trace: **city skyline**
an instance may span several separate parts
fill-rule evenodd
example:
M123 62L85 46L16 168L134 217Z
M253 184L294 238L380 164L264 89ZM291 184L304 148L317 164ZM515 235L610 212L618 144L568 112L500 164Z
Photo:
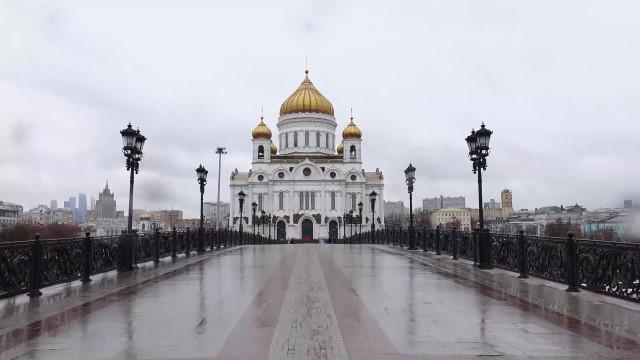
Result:
M631 1L621 8L571 1L557 5L551 15L543 4L520 4L509 6L461 7L457 4L354 2L321 5L308 1L286 9L268 4L253 4L256 13L247 13L243 4L158 4L149 15L149 7L122 4L4 3L0 7L6 30L0 68L1 123L9 130L0 135L8 150L0 156L2 199L31 208L64 194L93 193L107 177L120 205L128 202L128 180L118 132L130 121L148 137L134 196L135 208L182 208L189 217L197 217L199 193L194 168L201 162L217 177L215 147L224 145L229 153L222 158L222 179L226 182L235 167L244 172L252 150L246 143L263 107L266 123L273 128L280 102L300 80L307 56L310 74L322 91L332 94L339 128L345 127L351 107L357 123L367 128L363 161L375 163L385 175L385 199L408 201L402 171L410 161L417 167L416 198L437 194L463 195L469 204L477 204L476 184L463 138L483 121L495 132L484 183L485 197L499 199L502 188L512 189L516 195L515 209L577 203L590 208L619 206L626 198L638 202L640 170L632 164L634 122L638 113L640 77L634 69L640 58L639 51L626 45L640 36L640 27L632 15L639 5ZM207 186L205 201L215 201L215 186ZM229 198L228 186L221 186L221 199ZM138 26L141 15L147 19L144 29ZM236 34L232 41L225 36L231 28ZM280 54L277 60L268 55L274 51ZM566 18L576 19L567 29ZM116 17L120 26L110 26ZM176 132L176 126L189 130Z

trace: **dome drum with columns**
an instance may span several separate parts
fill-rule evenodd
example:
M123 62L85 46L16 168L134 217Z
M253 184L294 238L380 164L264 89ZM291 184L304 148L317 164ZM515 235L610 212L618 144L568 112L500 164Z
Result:
M384 225L384 207L383 176L381 171L367 172L363 169L361 156L362 132L356 125L352 117L342 132L342 139L335 138L337 124L332 103L318 91L305 70L305 78L297 89L282 103L277 124L278 134L274 136L262 117L252 132L252 166L248 172L234 171L231 175L231 226L237 229L243 220L245 231L252 231L251 202L258 204L258 216L263 209L269 216L272 237L281 240L297 240L340 239L345 235L344 214L352 210L357 214L357 204L363 201L363 230L369 230L374 220L378 228ZM247 196L241 221L237 195L242 190ZM378 194L373 215L370 206L369 195L373 190ZM350 235L351 227L347 225L346 236ZM268 224L264 229L264 235L268 237Z

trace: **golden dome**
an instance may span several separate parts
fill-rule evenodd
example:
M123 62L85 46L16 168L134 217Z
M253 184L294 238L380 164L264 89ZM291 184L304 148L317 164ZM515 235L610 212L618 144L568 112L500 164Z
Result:
M297 113L320 113L333 116L334 114L334 110L332 105L315 87L308 77L308 70L305 70L305 78L296 91L283 102L280 109L280 115L283 115Z
M144 213L140 215L139 218L140 221L150 221L152 219L152 215L149 213Z
M345 139L361 139L362 135L362 134L361 130L357 127L353 121L353 117L350 117L350 122L347 126L343 131L342 135L344 140Z
M276 155L277 153L277 145L276 147L275 143L271 143L270 147L271 155Z
M336 150L338 155L343 155L344 149L344 144L342 143L340 143L337 148Z
M255 139L271 139L272 135L271 131L264 122L262 116L260 122L260 123L256 126L252 132L252 138Z

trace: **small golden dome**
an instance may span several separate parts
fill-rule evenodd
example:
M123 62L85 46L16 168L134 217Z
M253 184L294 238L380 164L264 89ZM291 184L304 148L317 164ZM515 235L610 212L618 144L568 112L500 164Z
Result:
M272 135L271 131L264 122L262 116L260 122L260 123L256 126L252 132L252 138L255 139L271 139Z
M344 140L345 139L361 139L362 135L362 134L361 130L357 127L353 121L353 117L350 117L350 122L347 126L343 131L342 135Z
M152 219L152 215L148 213L144 213L140 215L139 218L140 221L150 221Z
M334 110L332 105L329 100L322 95L315 87L308 77L308 70L305 70L305 78L298 88L282 104L280 110L280 115L283 115L297 113L320 113L333 116L334 114Z
M276 155L277 153L277 145L276 147L275 143L271 143L270 147L271 155Z
M344 144L342 143L340 143L337 148L336 151L337 149L337 154L339 155L343 155L344 149Z

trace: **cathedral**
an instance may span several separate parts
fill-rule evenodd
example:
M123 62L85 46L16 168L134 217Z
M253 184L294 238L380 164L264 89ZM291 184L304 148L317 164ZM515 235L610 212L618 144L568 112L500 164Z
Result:
M370 229L373 221L377 228L384 227L384 208L383 173L377 169L373 172L364 171L362 160L362 134L352 117L342 132L342 139L337 141L335 132L338 125L331 102L317 90L305 70L305 78L297 89L282 103L277 124L278 134L274 136L262 117L252 132L252 163L249 172L233 171L230 178L231 212L230 222L233 228L239 229L241 220L244 231L252 232L255 224L256 232L282 240L301 240L336 239L358 232L361 227L364 232ZM242 217L240 213L239 195L242 190L245 195ZM359 207L362 208L362 225L358 224ZM256 204L256 215L254 219L252 208L252 203ZM376 199L372 210L372 196Z

